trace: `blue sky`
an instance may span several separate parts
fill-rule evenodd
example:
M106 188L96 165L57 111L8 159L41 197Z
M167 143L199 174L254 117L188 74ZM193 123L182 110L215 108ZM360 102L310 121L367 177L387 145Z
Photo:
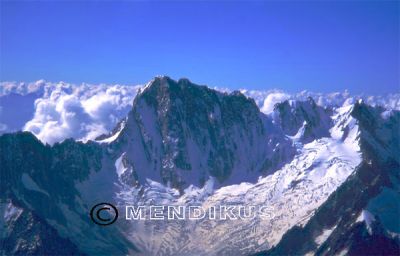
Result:
M319 1L253 2L223 1L217 2L195 1L154 2L64 1L1 1L0 46L0 81L31 81L42 79L53 81L137 84L146 82L156 75L166 74L174 78L187 77L197 83L220 87L262 89L278 88L291 92L306 90L321 92L341 91L347 88L354 93L378 94L399 91L399 1Z

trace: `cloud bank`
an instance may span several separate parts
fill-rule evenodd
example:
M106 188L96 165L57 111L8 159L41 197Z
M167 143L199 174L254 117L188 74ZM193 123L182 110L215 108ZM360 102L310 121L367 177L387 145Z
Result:
M51 144L61 141L67 138L72 138L85 141L93 139L102 134L107 133L112 130L121 119L126 116L131 108L133 99L138 90L142 86L114 85L94 85L86 84L76 85L62 82L58 83L50 83L42 81L32 83L2 83L0 87L0 107L3 111L0 114L0 127L3 131L18 130L18 129L6 129L10 126L5 121L4 108L12 112L14 118L24 119L27 116L19 116L18 101L11 108L9 102L5 102L6 97L18 95L19 104L30 99L34 98L31 114L26 120L22 120L23 125L19 129L29 131L36 135L41 141Z
M77 85L63 82L52 83L41 80L32 83L0 82L0 134L20 130L30 131L45 143L53 144L68 138L72 138L83 141L92 140L102 134L109 133L121 119L125 117L131 108L133 100L142 85L111 85L101 84L97 85L85 84ZM247 96L253 98L263 113L269 114L273 111L275 104L287 100L304 100L311 96L320 106L337 107L354 103L358 99L362 99L370 105L380 105L390 109L400 109L400 94L377 95L373 96L365 95L351 95L348 91L331 93L316 93L305 91L293 94L278 90L244 90L240 91ZM218 89L224 92L229 92L229 89Z
M400 110L400 93L396 93L383 95L366 95L362 94L358 95L352 95L346 89L344 92L322 93L316 93L307 91L303 91L298 93L292 93L292 94L279 90L260 91L250 90L250 91L243 89L241 92L254 99L262 112L269 114L273 111L275 104L287 100L305 100L309 97L313 98L318 105L325 107L340 107L345 105L354 104L357 100L361 99L371 106L381 106L390 109L395 109Z

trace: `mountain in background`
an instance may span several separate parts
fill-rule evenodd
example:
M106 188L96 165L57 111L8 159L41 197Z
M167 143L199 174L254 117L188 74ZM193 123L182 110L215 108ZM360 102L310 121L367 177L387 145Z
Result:
M101 135L109 133L116 127L122 118L126 117L131 110L135 95L145 86L141 85L134 85L78 84L74 84L63 82L54 83L40 80L32 83L18 82L0 82L0 134L22 130L31 132L44 143L54 144L69 138L82 141L93 140ZM318 106L324 108L336 108L351 105L361 99L370 106L381 106L387 109L393 109L400 110L400 93L395 93L379 95L354 94L347 91L327 93L319 93L304 91L296 93L289 93L275 89L261 91L241 89L240 92L246 96L252 98L263 113L269 116L274 110L275 104L286 101L293 102L306 101L311 97ZM214 88L218 91L230 93L230 89Z
M352 255L377 252L391 254L398 252L400 228L398 220L400 203L399 190L400 112L379 107L372 107L360 101L337 108L318 105L312 97L301 101L289 100L276 104L272 113L266 114L260 111L255 101L239 92L225 93L196 85L185 79L175 81L167 77L157 77L139 91L127 116L118 122L113 132L86 143L70 139L46 146L28 131L0 136L1 196L0 212L2 217L1 249L4 254L35 254L48 252L55 254L105 254L122 255L139 253L169 255L246 255L258 253L275 255L299 253L333 255L346 252ZM126 205L198 205L207 207L227 204L269 206L274 209L274 216L268 220L257 218L250 220L217 220L128 221L120 219L113 225L105 228L94 225L88 216L91 207L100 202L110 202L122 208ZM64 105L70 110L86 104L66 101Z

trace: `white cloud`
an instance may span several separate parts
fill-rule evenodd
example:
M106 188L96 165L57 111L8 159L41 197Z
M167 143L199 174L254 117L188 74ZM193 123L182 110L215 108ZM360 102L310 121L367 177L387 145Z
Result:
M263 113L270 114L273 110L275 104L287 100L305 100L309 97L312 97L318 105L325 107L339 107L345 105L353 104L359 99L363 99L368 104L374 106L382 106L388 109L395 109L400 110L400 93L395 93L391 94L370 96L366 95L351 95L346 89L344 92L324 93L317 93L305 91L290 94L279 90L257 91L240 90L247 96L253 98Z
M126 116L131 108L134 97L141 86L113 85L92 85L86 84L76 85L62 82L58 83L49 83L42 81L28 84L22 83L2 83L0 95L6 95L12 93L17 93L22 95L26 95L30 93L37 93L38 96L34 104L34 113L32 118L28 120L22 129L33 133L43 142L51 144L61 141L67 138L72 138L85 141L90 139L94 139L101 134L107 133L112 130L121 119ZM1 128L7 129L3 124ZM15 109L16 115L19 109Z
M261 109L262 112L268 114L272 112L273 112L275 104L282 102L290 98L290 95L285 93L277 92L278 93L274 93L268 94L264 101L262 106Z

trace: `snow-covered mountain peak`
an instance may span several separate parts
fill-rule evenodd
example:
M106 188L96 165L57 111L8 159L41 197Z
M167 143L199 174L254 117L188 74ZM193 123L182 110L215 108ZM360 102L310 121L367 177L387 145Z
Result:
M215 177L219 183L234 183L245 179L254 181L261 175L269 172L285 163L293 154L291 143L278 128L273 126L270 119L260 112L254 100L248 98L239 92L222 93L204 86L200 86L192 83L188 79L173 80L168 77L164 76L153 79L135 98L132 109L128 115L123 127L119 129L107 139L102 138L102 142L109 142L113 152L119 152L117 158L125 151L127 159L132 163L134 172L143 184L145 177L182 189L189 184L201 186L211 176Z

